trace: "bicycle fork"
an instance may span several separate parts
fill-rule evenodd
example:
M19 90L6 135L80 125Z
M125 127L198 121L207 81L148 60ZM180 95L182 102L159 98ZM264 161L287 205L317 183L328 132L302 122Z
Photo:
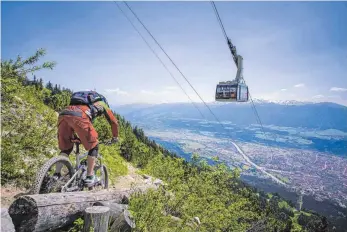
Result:
M79 189L79 186L78 185L74 185L74 186L70 188L66 187L71 184L75 179L75 177L79 174L80 170L79 168L72 177L73 178L70 178L68 182L62 187L61 192L69 192L74 191Z

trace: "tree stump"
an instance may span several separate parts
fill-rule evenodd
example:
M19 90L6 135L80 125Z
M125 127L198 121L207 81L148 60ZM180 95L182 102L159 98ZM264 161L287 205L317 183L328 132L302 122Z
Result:
M103 202L97 202L92 206L104 206L109 208L110 210L110 217L109 221L111 225L124 211L124 210L128 209L128 205L124 204L120 204L115 202L116 201L107 201Z
M91 232L89 231L98 232L106 232L108 231L109 217L110 210L108 207L102 206L93 206L87 208L84 213L84 223L83 232Z
M113 223L110 230L113 232L114 231L131 231L134 227L135 229L135 223L131 217L129 212L128 210L124 210Z

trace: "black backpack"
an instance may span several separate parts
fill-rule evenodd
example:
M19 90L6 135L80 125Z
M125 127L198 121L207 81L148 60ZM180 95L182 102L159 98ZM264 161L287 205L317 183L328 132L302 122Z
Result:
M92 91L80 91L72 94L70 101L70 105L86 105L90 108L91 112L91 116L92 120L93 121L96 114L97 114L97 109L92 104L98 101L104 101L108 106L108 103L106 99L103 95L96 93L98 92Z
M80 91L72 94L70 101L70 105L87 105L90 107L91 107L93 103L103 100L103 98L101 95L94 91Z

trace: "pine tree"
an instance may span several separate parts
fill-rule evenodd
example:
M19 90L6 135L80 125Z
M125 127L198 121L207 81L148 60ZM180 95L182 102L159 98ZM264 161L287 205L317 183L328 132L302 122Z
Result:
M53 86L51 82L49 81L46 86L46 88L52 91L53 91Z
M38 85L41 91L43 88L43 82L42 78L40 78L38 84Z

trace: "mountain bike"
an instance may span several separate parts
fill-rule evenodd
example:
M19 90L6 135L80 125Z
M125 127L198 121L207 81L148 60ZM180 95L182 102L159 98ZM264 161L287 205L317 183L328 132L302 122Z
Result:
M94 174L97 179L93 186L86 186L84 182L87 175L87 161L88 151L81 155L80 156L79 145L82 143L78 137L74 137L71 141L76 147L75 155L75 166L73 167L72 163L68 157L61 155L56 156L47 161L39 170L36 177L33 187L30 194L40 194L58 192L64 192L83 191L86 187L89 190L100 187L102 189L108 189L108 171L106 166L102 162L102 155L99 153L96 158L95 163L94 170ZM58 178L53 176L55 171L57 163L61 163L62 167L61 172L61 177ZM103 144L108 145L113 142L99 142L99 144Z

